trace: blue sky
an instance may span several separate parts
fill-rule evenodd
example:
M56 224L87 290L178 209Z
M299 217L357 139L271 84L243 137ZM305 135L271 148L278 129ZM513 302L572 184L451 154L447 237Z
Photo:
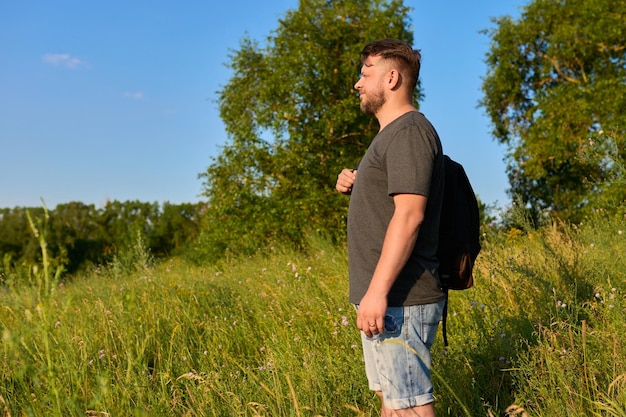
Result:
M217 92L232 76L224 64L244 36L263 41L288 9L297 9L298 0L220 2L192 0L184 1L109 1L105 2L24 0L0 2L0 207L40 206L42 198L50 209L63 202L78 201L102 207L108 200L181 203L201 200L202 181L198 177L228 140L215 103ZM491 139L489 121L477 104L481 97L481 77L485 75L484 57L490 41L478 31L492 26L490 18L507 14L516 17L526 2L517 0L456 0L436 2L409 0L416 47L422 51L422 85L426 96L420 108L438 129L446 153L464 165L478 195L486 203L508 204L504 156L505 149Z

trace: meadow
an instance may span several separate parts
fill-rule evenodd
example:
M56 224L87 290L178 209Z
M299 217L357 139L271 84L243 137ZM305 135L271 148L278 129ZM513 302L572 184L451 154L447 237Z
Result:
M257 257L230 257L213 266L199 266L179 258L155 262L141 243L111 264L59 283L45 263L30 270L32 286L6 286L0 290L0 325L2 336L0 351L0 416L16 416L295 416L376 416L379 402L367 389L353 307L347 301L347 250L320 238L311 238L305 252L278 245L263 249ZM523 227L506 230L484 228L484 245L476 265L474 289L451 292L448 323L449 347L444 347L440 331L432 353L438 416L626 416L626 218L599 214L584 224L569 226L556 222L536 229Z

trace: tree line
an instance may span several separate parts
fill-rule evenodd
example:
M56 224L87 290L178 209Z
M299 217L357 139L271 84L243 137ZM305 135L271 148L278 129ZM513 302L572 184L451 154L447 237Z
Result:
M205 202L176 204L165 203L161 204L135 201L111 201L101 208L97 208L92 204L73 202L58 205L50 210L44 207L20 207L0 209L0 279L9 272L21 268L27 268L41 263L42 251L34 232L44 233L48 253L55 267L60 265L66 274L72 274L91 266L103 265L112 260L115 255L131 249L139 236L153 257L177 256L185 252L198 235L202 218L208 206Z

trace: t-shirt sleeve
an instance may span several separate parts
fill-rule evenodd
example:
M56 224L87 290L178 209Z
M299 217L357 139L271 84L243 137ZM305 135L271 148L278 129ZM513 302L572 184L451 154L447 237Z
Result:
M437 151L434 138L428 131L417 126L408 126L398 131L386 149L385 157L388 179L388 195L403 194L418 194L428 197L430 193L431 178Z

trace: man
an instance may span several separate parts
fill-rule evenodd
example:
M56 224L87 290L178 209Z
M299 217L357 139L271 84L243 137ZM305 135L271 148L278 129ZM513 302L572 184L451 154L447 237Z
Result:
M350 301L357 307L357 326L361 331L368 384L382 399L381 417L410 416L430 417L435 415L430 374L431 359L430 350L436 334L443 307L444 294L439 286L437 253L439 218L443 194L443 152L437 133L428 120L413 106L413 94L419 76L420 54L405 43L397 40L385 39L367 45L361 53L362 68L360 78L354 87L359 93L361 110L378 118L380 129L355 170L343 169L337 179L336 188L339 192L351 195L348 216L348 244L350 287Z

